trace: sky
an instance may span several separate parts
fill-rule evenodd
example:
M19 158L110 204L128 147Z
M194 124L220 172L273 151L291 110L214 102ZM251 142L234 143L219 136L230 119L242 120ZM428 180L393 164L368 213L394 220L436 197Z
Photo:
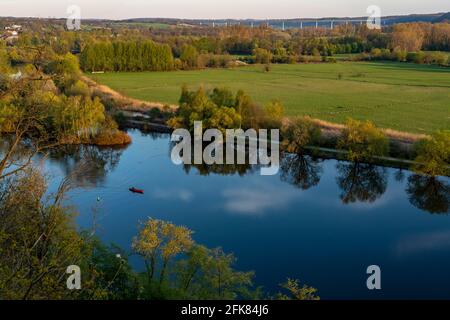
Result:
M433 13L450 11L450 0L315 0L124 0L0 0L0 16L35 17L56 17L60 18L68 16L67 9L70 5L78 5L81 9L82 19L93 18L119 19L145 17L156 18L154 17L197 19L212 19L229 18L240 19L251 18L255 19L298 18L367 16L366 10L371 5L376 5L380 7L383 16L390 15L418 13Z

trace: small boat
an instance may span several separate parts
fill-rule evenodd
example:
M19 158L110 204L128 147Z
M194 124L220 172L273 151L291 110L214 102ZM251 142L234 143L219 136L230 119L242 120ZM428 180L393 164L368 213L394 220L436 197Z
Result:
M132 187L133 188L129 188L129 191L133 193L142 194L144 194L144 190L139 189Z

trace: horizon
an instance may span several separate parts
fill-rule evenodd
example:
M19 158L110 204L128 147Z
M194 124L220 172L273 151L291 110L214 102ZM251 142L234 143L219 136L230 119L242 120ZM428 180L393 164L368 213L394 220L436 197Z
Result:
M275 20L313 20L336 19L350 19L365 18L369 15L354 16L317 16L315 17L311 16L307 17L269 18L232 18L228 17L220 18L187 18L179 17L157 16L140 16L136 17L112 18L104 18L90 17L82 18L81 20L115 21L119 22L129 20L151 19L160 20L178 20L201 21L207 20L214 21L232 20L235 21L252 21ZM57 20L66 19L68 18L65 16L50 16L46 17L40 16L16 16L0 15L0 19L2 18L25 19L25 18L36 19L53 19ZM439 12L419 12L415 13L399 14L383 15L380 17L385 18L401 16L428 15L440 15L450 13L450 11L443 11Z
M205 0L193 0L186 2L179 0L154 0L152 5L142 0L131 0L124 4L116 0L109 1L100 0L95 3L85 0L72 1L68 0L59 1L43 0L38 6L30 0L0 0L0 16L4 18L47 18L60 19L68 17L67 8L71 5L78 5L81 9L82 20L89 20L166 19L197 20L256 20L301 19L343 18L360 17L367 17L367 8L372 5L378 5L381 9L381 15L385 17L392 16L418 14L434 14L450 12L450 5L442 0L431 0L426 3L415 1L400 0L393 3L389 0L380 0L376 2L371 0L346 0L337 5L331 0L323 0L310 3L300 0L279 0L275 7L270 0L248 0L244 2L236 0L231 0L221 3L211 3Z

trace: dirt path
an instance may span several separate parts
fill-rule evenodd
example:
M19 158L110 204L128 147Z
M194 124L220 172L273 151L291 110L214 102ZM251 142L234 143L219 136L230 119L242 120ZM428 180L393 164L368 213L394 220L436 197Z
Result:
M123 110L135 112L145 112L151 109L157 108L161 110L165 109L167 106L170 109L175 110L179 107L175 105L169 105L157 102L151 102L132 98L125 96L105 85L102 85L89 78L86 76L82 76L82 80L87 83L90 88L115 101L122 106L121 109Z

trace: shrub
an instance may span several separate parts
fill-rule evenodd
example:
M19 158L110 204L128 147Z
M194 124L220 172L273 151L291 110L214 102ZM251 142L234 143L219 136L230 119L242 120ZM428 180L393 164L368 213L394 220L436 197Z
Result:
M407 56L408 54L406 50L398 49L396 49L393 53L393 58L399 62L405 62L407 60Z
M265 109L266 117L266 128L280 128L282 124L284 114L285 110L283 105L280 101L276 100L273 100L267 105Z
M131 143L131 137L125 132L118 130L103 130L93 138L93 144L100 146L109 146L122 145L126 145Z
M309 117L297 117L292 120L289 124L282 128L282 146L285 151L292 153L301 153L304 149L305 146L318 143L321 137L321 130L317 124Z
M375 126L372 122L368 121L363 122L351 119L346 122L346 127L343 132L341 137L338 142L337 149L348 151L348 159L351 161L369 161L376 156L385 156L388 152L389 148L389 144L388 140L383 132Z
M85 97L90 96L90 92L89 88L87 84L79 80L78 80L68 88L65 93L69 96L83 96Z
M272 62L272 60L273 56L271 52L265 49L261 48L256 48L253 52L254 57L255 55L255 63L266 64L268 64Z
M450 131L446 130L447 131L439 131L433 134L429 139L425 139L419 142L415 145L415 149L417 156L415 160L416 164L413 166L413 170L419 173L434 176L442 175L446 176L450 175Z

